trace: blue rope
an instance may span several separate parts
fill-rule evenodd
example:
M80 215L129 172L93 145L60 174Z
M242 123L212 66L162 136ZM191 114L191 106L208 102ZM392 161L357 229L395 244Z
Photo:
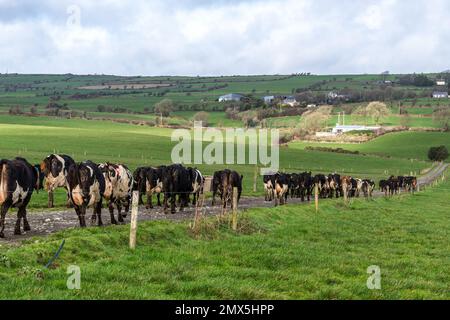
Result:
M55 254L45 266L45 268L49 268L53 262L57 259L61 252L63 248L65 243L65 239L64 238L59 248Z

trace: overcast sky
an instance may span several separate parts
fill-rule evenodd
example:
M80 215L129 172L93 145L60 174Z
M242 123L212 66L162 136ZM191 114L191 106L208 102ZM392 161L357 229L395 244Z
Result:
M0 0L0 72L39 73L56 73L142 75L208 75L263 74L310 72L317 74L360 73L378 73L388 70L399 73L414 72L439 72L450 68L450 1L444 0L338 0L244 0L240 1L172 0L70 0Z

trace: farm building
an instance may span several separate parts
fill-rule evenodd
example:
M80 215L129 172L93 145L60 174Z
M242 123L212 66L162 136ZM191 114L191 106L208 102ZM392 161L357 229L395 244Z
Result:
M220 102L231 101L241 101L241 100L243 97L244 96L240 94L230 93L231 94L224 95L220 97L219 97L218 101Z
M437 86L446 86L447 84L445 80L437 80L436 83Z
M333 135L334 134L338 134L350 132L355 131L377 131L381 129L382 128L378 126L374 126L354 125L341 125L337 124L332 130Z
M449 96L448 92L442 91L437 91L433 92L433 98L438 99L449 98Z
M264 102L264 103L268 104L272 103L275 99L276 97L272 95L273 96L265 96L262 98Z
M298 102L294 96L289 96L285 98L282 102L283 105L288 105L292 107L297 106L298 104Z

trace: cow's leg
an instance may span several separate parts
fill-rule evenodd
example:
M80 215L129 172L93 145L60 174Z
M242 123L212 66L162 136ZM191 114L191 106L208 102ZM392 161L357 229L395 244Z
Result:
M0 238L4 238L4 237L5 219L7 211L8 211L11 205L11 204L6 202L1 206L0 213Z
M122 214L122 205L120 200L116 202L118 213L118 219L119 223L124 223L124 220Z
M216 193L217 192L213 191L212 198L212 206L214 206L215 205L215 201Z
M195 206L197 202L197 192L193 192L193 196L192 205Z
M149 209L153 209L153 192L149 192L151 193L147 193L147 203L146 208Z
M86 212L86 207L85 205L81 205L83 206L79 207L77 214L78 214L80 223L80 227L85 228L86 226L85 216Z
M172 192L170 196L171 212L173 214L177 213L176 212L176 194Z
M110 200L108 206L110 214L111 220L111 224L117 225L117 222L114 216L114 201L112 200Z
M125 218L126 218L129 212L130 207L131 203L131 196L127 196L124 207L124 212L122 213L122 217Z
M101 216L102 202L103 201L100 201L96 204L94 204L95 211L94 212L96 213L98 221L98 226L102 226L103 224Z
M18 212L17 213L17 218L15 228L14 235L21 235L21 222L23 214L22 209L23 208L19 208Z
M53 208L54 206L54 195L53 190L49 190L48 193L48 208Z
M160 208L162 206L161 201L160 197L161 199L161 193L157 193L157 204Z

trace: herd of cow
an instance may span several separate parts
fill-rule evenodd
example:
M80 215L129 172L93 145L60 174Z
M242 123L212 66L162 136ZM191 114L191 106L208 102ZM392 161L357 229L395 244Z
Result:
M263 178L266 202L275 200L275 205L286 203L289 196L292 198L301 198L302 203L305 199L309 202L314 194L314 188L318 187L318 195L320 198L359 197L362 195L367 198L372 198L375 187L375 181L368 179L361 179L348 176L342 176L336 173L327 175L319 174L313 176L311 172L289 174L283 173L277 173L269 175L265 175ZM379 184L380 189L386 196L396 194L402 190L412 192L416 191L417 185L417 177L392 176L387 180L381 180Z
M142 195L147 195L147 208L153 208L152 195L156 194L159 207L161 204L161 192L164 196L163 204L164 212L168 213L169 205L171 213L175 213L177 204L180 212L191 202L195 205L204 186L205 178L197 168L187 168L178 164L156 167L143 167L136 169L133 174L125 165L106 163L98 164L88 161L77 163L69 156L65 155L51 154L38 165L31 165L26 159L18 158L11 160L0 160L0 238L4 237L5 220L6 214L10 208L14 207L18 209L17 219L15 227L15 234L20 236L22 219L24 231L30 231L30 226L27 220L26 210L34 190L45 189L48 193L48 207L54 207L54 190L61 187L67 189L67 206L75 209L81 228L86 226L85 214L88 207L94 208L90 223L102 225L101 209L103 204L103 199L107 201L112 224L122 223L129 211L133 191L139 191L139 201L142 205ZM233 190L237 187L239 200L242 192L242 176L235 171L223 170L214 173L211 185L213 193L213 205L217 195L221 197L224 208L231 202ZM117 209L118 223L113 213Z
M314 193L314 188L318 187L318 196L321 198L343 197L345 195L348 197L359 197L362 193L366 197L372 197L373 191L375 187L375 182L367 179L359 179L347 176L342 176L336 173L328 175L318 174L313 176L311 172L304 172L299 174L295 173L291 174L279 173L264 176L265 201L270 201L275 200L275 205L286 203L289 196L292 198L301 198L301 201L310 201Z
M157 196L157 204L164 207L164 213L168 212L170 202L170 212L175 213L177 205L180 212L191 203L195 205L204 189L205 177L197 168L187 168L179 164L155 167L141 167L132 172L123 164L104 163L98 164L88 161L77 163L70 157L66 155L50 154L39 165L31 165L26 159L0 160L0 238L4 238L5 219L7 211L13 207L18 209L15 231L16 236L21 234L21 224L23 219L23 231L30 231L30 226L27 220L26 209L34 190L45 189L48 193L48 207L54 207L54 190L61 187L67 190L67 206L75 209L81 228L86 226L85 215L88 207L94 208L90 223L102 225L101 213L103 200L107 201L112 224L122 223L130 210L132 191L139 191L139 204L143 204L142 195L146 195L147 199L146 208L153 208L153 195ZM366 197L371 197L375 186L374 181L358 179L337 174L324 175L320 174L314 176L309 172L289 174L279 173L263 176L266 202L275 200L275 205L287 203L288 196L310 201L316 187L321 198L358 197L362 194ZM224 209L232 201L234 190L237 190L237 201L241 198L243 176L236 171L225 169L214 173L211 180L212 205L215 205L215 200L218 195ZM380 181L380 190L391 195L398 193L402 189L415 192L418 180L414 177L393 177ZM161 194L165 195L161 205ZM114 213L117 208L117 221Z

